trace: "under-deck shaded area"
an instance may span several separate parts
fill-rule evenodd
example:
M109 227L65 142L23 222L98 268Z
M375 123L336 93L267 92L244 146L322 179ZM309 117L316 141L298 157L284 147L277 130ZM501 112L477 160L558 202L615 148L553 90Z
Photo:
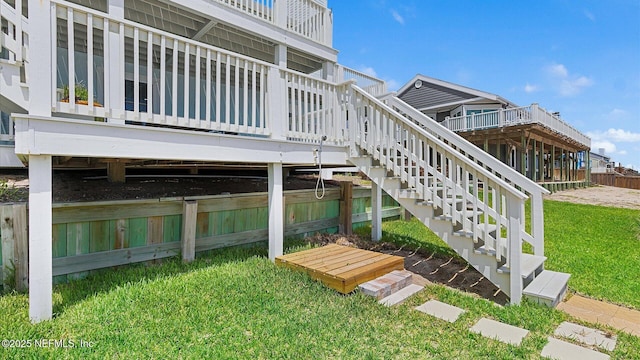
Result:
M404 270L404 257L397 256L332 244L326 246L280 256L275 259L276 265L288 267L292 269L305 272L314 279L318 280L327 286L341 293L346 294L354 290L358 285L388 273L394 270Z

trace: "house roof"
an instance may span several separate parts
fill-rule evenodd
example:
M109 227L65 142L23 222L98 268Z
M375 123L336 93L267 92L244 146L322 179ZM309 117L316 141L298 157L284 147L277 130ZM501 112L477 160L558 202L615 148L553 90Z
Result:
M398 90L398 97L420 110L425 110L438 108L448 106L455 106L468 103L484 101L497 102L510 107L517 106L512 102L498 95L438 79L426 76L421 74L417 74L407 83ZM419 81L420 86L415 85Z

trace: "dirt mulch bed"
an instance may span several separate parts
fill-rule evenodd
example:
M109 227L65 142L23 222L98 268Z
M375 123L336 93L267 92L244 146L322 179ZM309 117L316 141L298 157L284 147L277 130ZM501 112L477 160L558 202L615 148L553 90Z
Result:
M393 243L383 242L373 242L356 235L328 234L317 234L304 240L319 246L323 246L331 243L400 256L405 257L405 269L424 277L428 281L460 290L465 292L472 293L501 305L509 303L509 298L493 284L463 259L455 257L444 258L434 254L430 254L420 249L415 250L399 247Z
M268 192L268 182L265 176L183 176L177 175L128 177L126 183L110 183L101 173L91 172L54 172L53 179L53 202L79 202L142 199L154 199L170 197L195 196L259 192ZM4 189L0 187L0 202L23 202L28 200L28 177L24 174L0 173L0 177L7 185ZM284 190L314 189L316 185L316 178L308 175L289 176L284 183ZM325 181L325 186L329 188L339 186L336 181Z

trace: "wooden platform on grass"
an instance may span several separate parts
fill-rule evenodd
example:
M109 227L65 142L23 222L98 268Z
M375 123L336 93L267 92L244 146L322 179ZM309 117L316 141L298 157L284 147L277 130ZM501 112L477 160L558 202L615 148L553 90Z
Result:
M292 269L308 273L311 277L344 294L350 293L360 284L386 274L394 270L404 270L404 257L389 255L371 251L353 248L334 244L330 244L323 247L302 251L277 257L275 261L276 265L288 267Z

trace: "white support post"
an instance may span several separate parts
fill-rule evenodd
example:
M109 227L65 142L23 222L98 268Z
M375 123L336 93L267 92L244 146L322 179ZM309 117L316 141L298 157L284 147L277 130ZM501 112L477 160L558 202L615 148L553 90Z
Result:
M335 76L334 72L335 68L335 63L329 62L325 62L324 61L323 66L324 79L328 81L334 82Z
M30 183L29 190L29 314L31 321L35 323L52 318L52 193L52 168L50 155L29 155L29 179Z
M29 83L29 114L48 117L51 113L53 104L52 99L53 86L52 82L54 70L52 66L52 54L55 54L55 46L52 42L51 30L52 6L51 1L45 0L28 0L29 14L29 39L30 43L29 56L30 75L28 79Z
M371 232L372 241L379 241L382 237L382 188L374 182L372 180L371 206L372 210L372 219Z
M538 193L539 194L535 196L531 196L531 204L530 208L531 214L531 234L536 242L534 249L534 255L539 256L544 256L544 225L543 202L542 195Z
M283 254L284 224L283 182L282 163L268 163L268 207L269 229L269 259L275 262L275 258Z
M283 0L274 0L274 4L273 4L275 23L279 28L286 29L287 27L287 1Z
M124 124L125 73L124 58L124 28L121 22L119 27L112 23L110 28L103 31L108 31L109 47L109 62L110 68L108 69L110 82L109 91L105 96L109 96L110 109L105 109L111 113L112 118L108 118L108 122L113 123ZM124 0L108 0L108 9L110 18L116 20L124 20Z
M508 196L506 213L508 220L508 262L510 270L509 276L510 278L510 304L515 305L520 304L523 290L523 283L521 275L522 239L521 232L522 231L520 219L524 222L522 208L519 204L524 200L520 200L512 196Z
M287 65L287 47L283 45L276 45L275 50L275 57L274 61L276 65L275 67L270 67L268 73L268 96L269 106L267 122L267 127L271 130L271 139L286 139L286 134L288 130L288 121L289 117L287 113L287 95L286 82L281 69L286 69Z

